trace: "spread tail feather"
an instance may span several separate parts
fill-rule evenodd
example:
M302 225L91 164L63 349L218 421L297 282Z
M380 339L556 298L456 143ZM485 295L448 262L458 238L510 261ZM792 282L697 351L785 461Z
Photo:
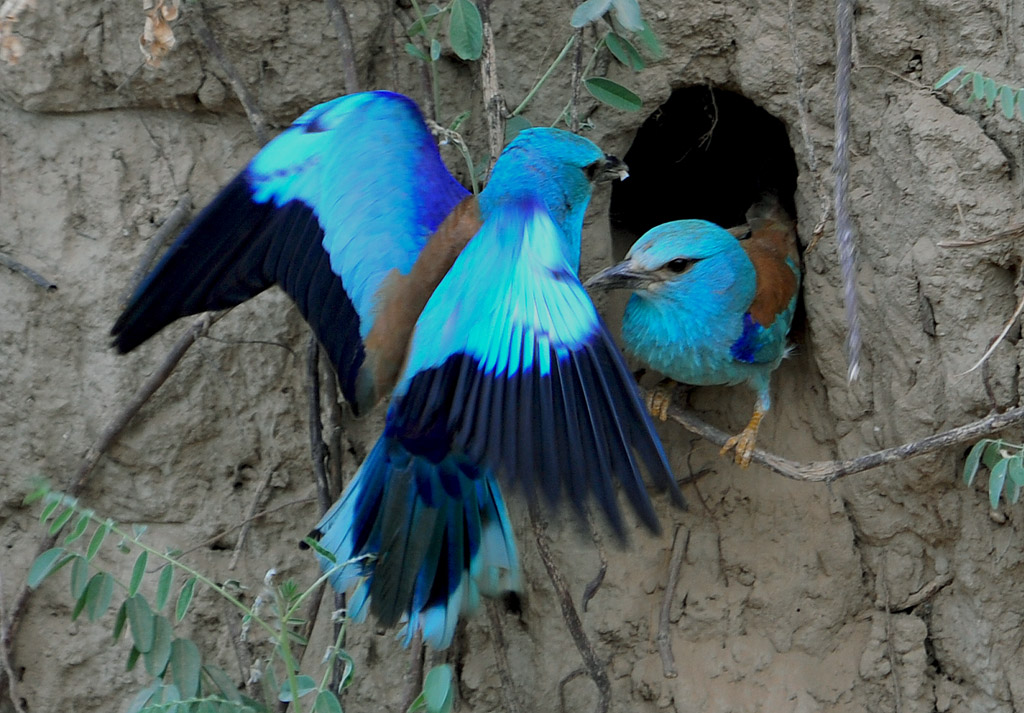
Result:
M341 563L331 577L332 586L340 592L355 587L349 609L350 617L361 621L369 610L385 628L405 621L404 638L407 644L418 628L423 631L424 640L440 650L451 643L459 616L476 610L481 595L494 596L519 589L519 568L515 544L504 501L492 474L448 456L438 463L411 454L395 441L382 436L339 501L326 514L311 535ZM323 570L336 566L321 556Z

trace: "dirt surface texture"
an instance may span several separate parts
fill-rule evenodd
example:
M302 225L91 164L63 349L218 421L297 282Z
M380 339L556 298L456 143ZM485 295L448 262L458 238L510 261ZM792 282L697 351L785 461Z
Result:
M1024 11L1018 3L865 0L856 6L851 105L850 182L864 342L859 380L848 383L841 281L831 204L835 73L834 4L818 0L643 1L642 8L665 55L634 73L603 51L588 71L630 86L645 102L640 112L619 111L582 94L579 107L586 134L609 153L626 156L648 118L672 136L690 131L661 108L675 92L690 92L680 111L709 122L680 153L647 149L646 161L665 164L660 207L674 218L710 216L676 209L699 184L708 207L742 213L747 196L735 193L749 175L785 176L777 155L791 156L793 193L805 270L792 354L775 373L773 407L762 427L758 446L798 462L850 458L959 426L1020 403L1018 327L1013 327L982 368L969 371L1012 317L1021 296L1019 239L950 246L992 235L1022 221L1022 124L960 91L930 89L949 68L962 64L1011 85L1024 83ZM1024 711L1024 545L1020 504L990 509L985 471L970 488L959 478L968 444L826 483L795 483L755 465L743 470L673 422L658 426L678 478L698 477L683 489L692 507L685 513L656 498L663 533L652 537L634 522L628 544L619 547L600 518L594 521L601 551L587 526L548 511L546 537L607 681L610 711L734 713ZM140 3L37 0L12 25L23 52L18 63L0 64L0 252L57 285L50 290L0 266L0 592L6 613L12 606L47 530L22 499L38 476L64 488L90 447L159 365L190 321L178 322L128 356L115 355L107 336L148 242L184 195L194 215L253 155L260 144L223 64L198 37L197 12L259 107L270 137L308 107L344 93L342 56L328 4L280 1L184 3L172 27L176 42L158 67L146 66L138 45L146 17ZM217 581L237 580L251 601L269 569L305 583L317 577L316 560L296 543L319 519L309 451L305 324L285 295L274 289L231 311L196 343L90 474L81 503L120 522L146 524L152 544L186 551L182 558ZM518 609L501 603L470 618L449 651L425 653L427 665L449 661L457 672L457 711L592 711L602 700L568 629L521 497L509 500L525 573ZM0 711L122 711L150 677L141 667L126 673L127 637L110 645L114 609L97 623L70 617L74 603L62 571L30 596L12 643L15 698L0 699ZM510 108L519 104L570 38L572 4L525 0L492 8L500 87ZM405 3L346 0L360 86L400 90L427 106L424 64L402 50L415 11ZM348 711L399 711L406 699L413 662L393 632L351 623L346 646L356 661L355 681L343 700ZM442 125L471 109L462 131L477 161L488 153L479 64L457 58L445 44L437 66L437 115ZM201 586L181 630L242 684L233 609ZM596 191L584 228L583 277L621 256L644 216L617 202L627 218L610 217L612 187ZM704 387L677 398L712 424L736 434L749 419L754 395L744 388ZM524 111L533 124L552 125L571 98L572 50ZM349 478L381 429L382 408L364 419L341 418L342 469ZM759 152L758 108L780 121L782 141L767 158ZM134 559L107 545L96 562L127 581ZM315 666L328 643L327 616L322 612L307 659ZM493 621L500 623L513 689L503 688ZM712 157L704 168L671 173L687 152ZM617 295L597 302L613 325L620 319L623 299ZM449 144L442 153L460 180L468 174L462 156ZM608 572L585 608L582 594L601 570L603 550ZM583 64L606 28L583 31ZM263 510L239 545L239 525ZM679 579L668 588L674 551ZM1001 435L1019 443L1019 427Z

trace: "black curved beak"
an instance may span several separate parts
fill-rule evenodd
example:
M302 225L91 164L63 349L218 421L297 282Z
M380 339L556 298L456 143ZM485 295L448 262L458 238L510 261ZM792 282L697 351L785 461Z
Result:
M603 182L615 180L624 180L629 176L628 168L624 161L612 155L605 155L603 163L599 172L596 178L596 182Z

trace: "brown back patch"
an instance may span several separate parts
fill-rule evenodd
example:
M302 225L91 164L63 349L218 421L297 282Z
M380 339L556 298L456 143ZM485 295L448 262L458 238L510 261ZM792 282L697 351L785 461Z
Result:
M374 324L365 341L366 357L358 379L366 387L373 386L374 401L391 391L405 362L410 339L416 322L427 301L470 239L479 231L482 221L476 197L470 196L459 203L429 239L409 273L403 276L396 268L383 280L376 295Z
M755 297L749 309L753 319L763 326L769 326L778 315L786 309L798 290L799 283L794 270L787 262L788 257L795 266L799 265L795 231L791 223L772 220L766 220L753 226L751 237L741 243L753 265L757 276Z

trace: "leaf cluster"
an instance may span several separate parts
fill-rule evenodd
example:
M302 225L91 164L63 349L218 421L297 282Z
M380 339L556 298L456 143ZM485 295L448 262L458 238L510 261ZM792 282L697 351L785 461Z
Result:
M1024 446L1007 442L1001 439L982 439L975 444L967 456L963 472L963 478L968 487L972 484L982 464L989 470L989 502L992 509L997 508L1001 497L1014 504L1019 500L1024 483Z
M960 83L953 89L954 93L970 86L969 100L984 101L988 108L992 109L998 100L1004 116L1008 119L1013 119L1016 113L1019 120L1024 121L1024 88L1014 88L1010 86L998 83L992 78L988 77L977 71L971 71L965 72L965 66L959 66L950 70L939 79L933 87L937 90L949 85L955 78L960 77Z

